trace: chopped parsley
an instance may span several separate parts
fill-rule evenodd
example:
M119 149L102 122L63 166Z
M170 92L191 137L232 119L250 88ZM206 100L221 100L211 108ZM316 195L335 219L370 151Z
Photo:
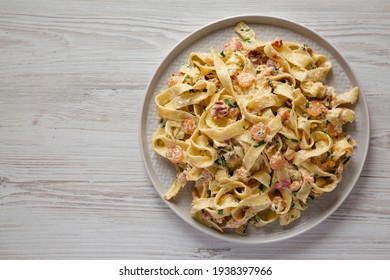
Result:
M223 215L224 213L223 214L223 209L219 209L218 211L218 215Z
M247 232L247 224L243 225L243 234L246 234Z
M236 101L232 104L228 99L224 99L224 103L228 106L232 108L237 108L238 107L238 103Z
M218 155L218 157L216 161L214 163L220 166L226 166L226 160L224 156L220 155Z
M253 222L254 223L256 224L260 221L258 216L256 215L254 215L251 219Z
M288 140L293 141L291 142L298 143L299 141L299 140L295 138L288 138L288 137L284 135L284 137Z
M344 166L346 163L348 163L348 162L351 158L351 156L346 156L343 161Z
M301 47L302 50L305 51L307 50L308 46L307 44L303 44Z
M158 125L162 128L164 128L166 124L163 118L161 118L160 121L160 125Z
M310 107L310 103L308 101L305 106L307 109Z
M262 141L264 140L260 141L255 145L253 146L256 148L261 146L267 143L265 142L267 141Z
M266 191L265 190L265 186L264 185L260 183L260 186L259 184L258 189L262 192Z
M240 31L242 32L246 32L250 31L249 27L248 29L241 28Z
M224 54L224 51L221 51L220 54L223 58L227 55Z
M245 38L244 37L243 42L247 42L250 43L251 41L251 39L249 38Z

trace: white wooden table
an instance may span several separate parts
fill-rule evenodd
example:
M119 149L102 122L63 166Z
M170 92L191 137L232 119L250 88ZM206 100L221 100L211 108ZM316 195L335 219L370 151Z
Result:
M356 1L254 1L159 1L109 0L105 1L83 0L0 0L0 259L181 259L219 258L298 259L369 259L390 258L390 114L389 70L390 52L390 2L386 0ZM195 230L176 216L161 199L151 184L143 164L138 140L141 106L147 85L159 63L174 45L191 32L215 20L239 14L259 14L283 17L305 25L321 34L345 56L360 80L369 105L372 130L369 153L363 172L354 189L343 205L328 219L313 229L297 237L281 242L255 246L244 246L217 240Z

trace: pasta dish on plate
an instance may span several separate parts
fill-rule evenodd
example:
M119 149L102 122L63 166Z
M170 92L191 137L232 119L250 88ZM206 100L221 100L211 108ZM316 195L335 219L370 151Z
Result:
M168 79L166 88L155 97L159 117L159 124L153 137L153 149L160 155L168 159L176 167L177 177L163 198L171 200L185 187L192 187L191 215L205 225L222 232L226 229L234 229L241 234L246 234L248 224L260 227L277 220L282 225L286 225L299 218L310 200L335 189L342 177L343 172L351 157L356 142L344 132L344 124L354 122L355 112L345 106L356 102L359 94L357 86L344 93L336 93L335 88L325 85L324 81L331 67L328 57L317 53L305 44L284 41L278 38L269 42L258 41L253 30L243 22L239 22L234 29L239 36L228 41L220 52L211 48L209 53L197 52L191 53L186 63Z

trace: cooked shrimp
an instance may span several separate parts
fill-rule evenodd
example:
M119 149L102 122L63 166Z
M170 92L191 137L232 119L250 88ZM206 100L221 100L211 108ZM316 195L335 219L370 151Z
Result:
M180 75L174 74L173 74L168 78L167 83L168 87L171 87L175 85L179 82L180 78Z
M307 175L308 176L304 176L304 182L309 184L309 185L314 183L314 177Z
M299 190L302 184L302 181L294 181L290 184L289 189L293 192Z
M240 110L237 106L236 108L229 108L228 117L232 118L236 118L240 112Z
M267 136L270 132L270 128L259 122L260 123L254 124L250 131L254 140L259 141L265 140Z
M250 175L250 171L249 171L244 167L242 167L236 170L236 171L238 178L245 182L247 182L251 174Z
M272 201L271 209L278 213L282 212L286 207L286 201L280 196L275 196Z
M196 124L194 119L192 118L187 118L183 120L182 119L181 127L184 132L185 133L190 135L194 132L196 128Z
M167 156L167 157L172 163L176 164L180 162L183 158L183 150L181 146L177 145L174 147L169 149Z
M328 172L330 171L335 167L336 163L334 161L330 160L326 162L321 164L320 167L323 171Z
M310 115L315 117L319 116L322 112L326 112L327 110L327 109L324 104L319 101L315 100L314 101L310 101L308 106L307 111Z
M270 161L270 165L273 170L279 169L283 167L286 163L286 161L283 155L279 152L278 152L271 156Z
M243 46L241 42L242 41L235 40L233 40L229 42L224 45L224 51L229 52L233 52L237 50L241 50Z
M255 81L255 77L252 74L248 73L242 73L238 75L237 78L238 83L241 87L246 88L250 87L254 82Z
M282 121L288 120L290 116L290 112L286 109L281 109L278 113L280 116Z
M339 123L331 123L326 127L326 131L330 136L335 137L342 133L342 126L341 122L337 122Z

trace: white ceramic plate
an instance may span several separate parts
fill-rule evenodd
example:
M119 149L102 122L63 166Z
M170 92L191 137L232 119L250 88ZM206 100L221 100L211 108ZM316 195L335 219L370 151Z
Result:
M248 227L249 231L248 236L240 236L235 233L220 233L201 224L190 216L191 191L188 187L173 201L167 203L170 208L180 217L192 226L214 237L230 241L245 243L263 243L276 241L288 238L304 232L318 224L329 216L339 207L349 194L359 177L365 161L369 142L369 118L367 105L362 89L348 63L336 49L322 37L313 31L303 26L285 19L266 16L251 15L227 18L210 24L194 32L179 42L161 63L148 86L142 110L142 116L140 126L140 142L145 165L154 186L162 198L171 185L176 175L174 166L167 160L161 157L152 150L151 142L153 134L158 125L157 113L154 98L166 85L166 80L171 73L177 72L180 67L187 59L191 52L209 52L210 48L223 49L223 45L233 37L238 36L234 32L235 25L240 21L246 22L255 32L257 38L263 41L273 40L277 37L284 40L307 44L317 53L321 53L328 56L333 66L324 84L334 86L339 93L348 90L354 86L359 86L360 90L359 100L352 108L356 113L357 118L353 124L347 125L347 131L356 140L358 145L338 187L332 192L310 202L307 209L302 212L302 217L287 226L281 226L276 222L261 228Z

